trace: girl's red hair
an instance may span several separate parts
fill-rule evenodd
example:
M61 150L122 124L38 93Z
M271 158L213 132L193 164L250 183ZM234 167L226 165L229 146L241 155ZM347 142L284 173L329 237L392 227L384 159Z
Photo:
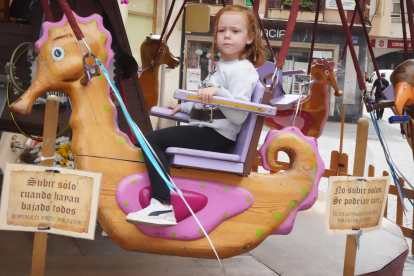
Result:
M248 34L254 33L253 42L245 47L244 51L240 54L239 59L247 59L257 68L262 66L267 58L266 48L262 45L262 41L261 34L258 23L257 18L253 12L252 9L245 7L237 5L228 5L220 10L216 15L214 21L213 46L217 36L217 30L218 22L220 18L225 12L240 13L244 16L247 22L247 26L249 26Z

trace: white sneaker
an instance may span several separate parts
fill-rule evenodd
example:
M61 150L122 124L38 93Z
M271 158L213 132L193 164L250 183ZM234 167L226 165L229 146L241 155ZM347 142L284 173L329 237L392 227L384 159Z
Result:
M174 226L177 224L173 208L173 206L167 207L163 205L156 199L152 198L149 206L137 212L131 213L126 216L126 221L135 225L152 226L165 227Z

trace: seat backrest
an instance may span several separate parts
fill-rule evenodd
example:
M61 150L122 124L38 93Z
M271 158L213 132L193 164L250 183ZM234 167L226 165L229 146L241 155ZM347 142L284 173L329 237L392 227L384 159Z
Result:
M236 142L232 148L230 149L229 153L234 154L241 156L241 162L245 164L247 154L249 149L256 123L258 116L252 113L249 113L248 117L242 125L241 129L237 137ZM265 90L263 83L259 79L252 95L251 102L261 103Z
M270 85L272 80L271 79L265 80L265 77L269 75L269 74L273 74L275 71L275 63L274 63L267 61L263 64L263 65L256 70L259 75L259 77L266 85Z

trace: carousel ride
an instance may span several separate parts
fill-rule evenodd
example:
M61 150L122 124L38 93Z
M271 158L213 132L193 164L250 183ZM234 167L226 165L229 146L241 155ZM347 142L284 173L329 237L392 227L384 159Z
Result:
M98 63L108 67L113 57L111 46L112 36L104 27L100 15L82 17L66 11L60 22L44 22L43 35L36 44L39 51L38 67L34 81L23 95L9 107L14 113L27 117L36 98L48 91L58 91L66 94L70 97L73 109L70 124L73 133L72 148L76 169L101 172L103 176L98 215L98 221L107 234L120 246L127 250L169 255L215 258L215 252L211 248L206 236L210 236L220 258L227 258L245 253L255 248L270 235L291 233L297 213L310 208L317 199L318 183L324 172L324 164L318 152L316 138L320 136L328 113L328 82L335 90L335 96L343 95L335 82L334 64L321 59L314 63L311 72L314 90L309 98L293 97L284 94L280 84L280 77L284 73L281 68L291 39L288 30L274 68L270 89L259 79L251 102L233 101L213 96L213 105L250 111L250 115L243 125L235 146L228 154L223 154L175 148L167 149L172 167L171 176L202 225L201 229L180 197L172 193L172 204L176 212L178 222L177 226L166 228L145 227L132 225L125 221L126 214L148 206L150 198L150 188L141 149L134 147L128 136L119 129L116 121L117 111L110 97L111 80L102 73L92 73L91 68L98 69ZM265 117L278 130L271 130L259 151L264 168L274 174L252 172L252 165ZM160 108L152 108L151 113L167 118L189 121L185 114L169 115L170 111ZM279 172L276 155L280 151L286 152L290 159L289 167L283 172ZM178 90L175 97L182 100L199 101L193 92ZM299 3L295 0L288 23L294 26ZM164 49L162 53L158 45L153 57L164 53L173 65L178 61ZM275 120L281 113L297 120L298 125L286 124L288 120ZM146 39L148 43L163 42L163 35ZM78 41L83 41L89 53L79 47ZM155 103L155 96L151 96L147 104L151 101ZM85 35L83 39L78 37L79 31ZM258 11L258 1L254 1L255 7ZM298 115L299 109L304 115ZM230 196L232 200L225 200Z
M172 198L179 222L177 226L169 228L138 227L125 222L126 213L146 206L149 202L149 184L146 174L146 167L142 160L140 149L134 147L127 136L119 130L116 121L116 110L110 98L108 82L102 75L90 73L96 59L108 66L113 56L110 46L112 37L102 24L102 17L95 15L84 18L72 13L93 56L84 55L76 40L76 34L71 29L66 16L57 23L45 22L43 26L43 35L36 44L39 51L38 68L35 79L29 88L10 108L16 114L29 115L35 98L50 90L63 92L70 97L73 107L70 125L73 132L72 151L77 169L100 172L103 176L98 216L98 221L111 238L124 249L152 253L209 258L214 258L214 253L203 233L180 200ZM294 127L281 131L271 132L261 150L267 169L272 170L278 166L271 157L280 150L285 150L291 157L291 167L283 173L269 174L251 173L252 159L256 151L260 131L262 127L264 116L274 116L276 109L267 104L271 96L265 85L259 81L253 96L253 102L237 102L238 106L255 113L250 115L244 124L240 136L232 153L215 156L207 152L183 152L178 149L170 149L177 166L185 169L173 169L171 174L189 202L193 201L193 209L211 238L220 257L225 258L245 253L259 245L270 234L288 234L292 229L297 211L309 209L317 198L317 186L325 167L319 155L315 139L306 137ZM235 199L230 202L224 199L229 195ZM196 169L195 159L202 166ZM206 162L211 162L211 167L205 166ZM84 71L89 69L89 76ZM206 217L203 213L212 214Z

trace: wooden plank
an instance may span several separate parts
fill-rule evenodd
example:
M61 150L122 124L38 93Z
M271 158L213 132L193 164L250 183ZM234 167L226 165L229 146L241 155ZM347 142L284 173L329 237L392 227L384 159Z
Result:
M348 174L348 155L344 153L343 152L340 156L340 163L345 167L340 167L339 169L340 175L347 174Z
M373 165L369 165L368 172L368 176L370 177L374 177L375 173L375 167Z
M369 123L367 119L361 118L357 124L357 129L356 140L354 165L353 176L364 176L364 170L366 154L367 143ZM343 275L346 276L353 276L355 272L356 252L356 241L354 235L347 235L346 244Z
M339 156L339 152L337 151L332 151L331 154L330 167L328 167L332 170L333 170L337 171L338 170Z
M42 157L48 158L50 157L54 157L56 145L55 141L56 139L56 135L58 119L59 101L57 96L50 96L47 98L46 105L45 120L43 136L44 139L42 147ZM34 236L33 254L31 276L38 276L44 275L45 263L46 257L47 241L47 237L48 233L36 232ZM52 159L41 160L41 166L54 166L54 158Z
M387 196L387 201L385 207L384 213L384 217L387 217L388 205L388 198ZM389 176L389 173L387 171L383 171L383 176ZM393 185L390 185L390 189L391 187ZM390 192L389 193L390 195Z
M346 240L345 260L344 265L343 275L346 276L354 276L357 247L356 244L355 235L347 235Z

